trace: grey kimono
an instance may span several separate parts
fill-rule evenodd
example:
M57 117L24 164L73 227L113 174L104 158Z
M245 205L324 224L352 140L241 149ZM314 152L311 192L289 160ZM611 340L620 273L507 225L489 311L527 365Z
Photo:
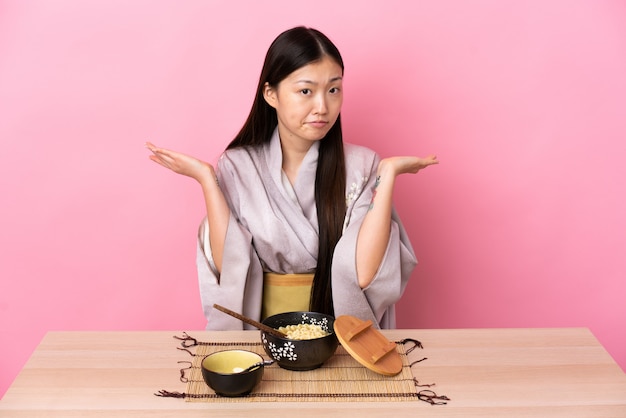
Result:
M270 142L260 147L228 150L221 156L217 166L218 181L231 210L224 251L221 275L217 273L212 257L208 236L208 225L205 218L199 229L197 253L197 264L201 298L208 329L237 329L248 328L247 324L214 309L212 304L217 303L256 320L260 317L264 271L279 273L307 273L315 271L319 238L314 189L319 143L315 142L305 157L293 187L283 174L280 141L276 130ZM361 224L370 204L379 157L368 148L344 143L347 176L346 197L347 210L344 225L344 232L335 249L332 268L332 288L335 316L352 315L364 320L368 319L381 328L395 328L394 305L399 299L417 262L408 237L397 215L393 211L391 233L385 256L373 281L365 290L358 285L355 262L357 236Z

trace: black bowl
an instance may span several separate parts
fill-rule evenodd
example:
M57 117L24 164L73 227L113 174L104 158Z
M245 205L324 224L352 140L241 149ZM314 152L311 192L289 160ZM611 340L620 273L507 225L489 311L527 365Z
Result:
M334 320L333 316L320 313L299 311L276 314L265 319L262 323L276 329L282 326L304 324L312 324L319 325L329 334L323 337L306 340L297 340L278 337L265 332L261 330L261 339L266 353L282 368L289 370L302 371L315 369L319 367L335 353L338 345L338 341L333 328Z
M245 396L250 393L255 386L261 381L264 371L264 366L262 365L246 372L240 372L244 369L264 360L261 356L253 352L242 350L226 350L211 354L205 357L201 364L202 375L206 383L219 395L229 397Z

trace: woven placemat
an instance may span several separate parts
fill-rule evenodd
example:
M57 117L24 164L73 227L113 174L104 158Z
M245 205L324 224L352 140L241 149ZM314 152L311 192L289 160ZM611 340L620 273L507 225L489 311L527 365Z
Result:
M404 343L398 343L396 349L400 355L403 366L401 372L395 376L384 376L367 369L350 356L341 345L337 349L336 353L318 369L306 371L292 371L283 369L276 365L266 366L262 380L248 396L237 398L230 398L217 395L203 380L200 365L205 356L217 351L232 349L241 349L255 352L268 359L261 342L198 342L194 353L186 349L193 357L190 367L181 370L182 379L187 382L186 392L179 396L190 402L263 402L286 401L290 402L341 401L408 401L425 400L420 398L420 392L423 388L414 377L411 368L417 361L410 365L407 353L414 349L415 345L407 348Z

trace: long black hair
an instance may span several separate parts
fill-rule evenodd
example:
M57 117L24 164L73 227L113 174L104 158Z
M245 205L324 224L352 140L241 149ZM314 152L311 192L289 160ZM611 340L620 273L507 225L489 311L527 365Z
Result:
M319 229L319 245L317 263L311 295L310 310L334 315L331 282L331 269L334 250L342 232L346 209L345 192L346 176L341 124L341 115L339 115L334 125L320 142L315 184L315 197ZM278 122L276 110L265 101L263 92L266 83L275 88L283 80L299 68L327 57L332 59L344 70L343 60L336 46L323 34L315 29L303 27L295 27L280 34L273 42L267 52L250 114L240 131L226 149L259 145L270 141Z

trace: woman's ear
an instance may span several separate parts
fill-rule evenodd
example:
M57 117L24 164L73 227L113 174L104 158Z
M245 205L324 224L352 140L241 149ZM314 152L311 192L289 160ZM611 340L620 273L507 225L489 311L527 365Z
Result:
M264 85L263 95L265 100L271 107L276 108L277 98L276 91L267 81Z

